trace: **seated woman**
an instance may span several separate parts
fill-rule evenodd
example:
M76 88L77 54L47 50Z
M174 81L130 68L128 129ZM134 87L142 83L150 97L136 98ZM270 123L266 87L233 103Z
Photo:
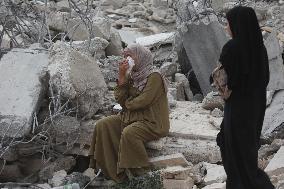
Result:
M153 57L149 49L137 44L135 44L126 48L123 53L125 60L119 64L119 74L118 85L115 90L115 98L122 107L122 111L117 115L110 116L99 120L96 124L90 151L90 167L101 169L105 176L109 177L117 182L121 182L130 175L134 175L150 167L146 150L144 144L149 141L156 140L167 135L169 131L169 112L167 96L167 86L164 78L159 72L154 70L153 65ZM129 67L128 60L126 58L131 59L135 62L133 68L128 75Z

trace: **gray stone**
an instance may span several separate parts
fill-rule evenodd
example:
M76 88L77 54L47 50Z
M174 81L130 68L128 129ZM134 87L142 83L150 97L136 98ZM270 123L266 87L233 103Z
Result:
M177 64L175 63L169 62L165 62L161 67L160 69L162 74L163 73L165 76L173 76L177 71Z
M276 91L267 91L266 95L267 94L266 96L267 100L266 106L267 105L268 107L271 103L273 99L274 95Z
M176 102L177 98L177 89L173 88L169 88L169 90L167 94L168 102L170 108L172 108L176 107L177 101Z
M0 64L0 103L1 101L0 110L0 136L13 137L22 137L30 133L34 113L38 111L40 103L43 98L43 94L45 85L41 83L41 79L46 75L46 68L48 64L48 55L45 49L42 49L36 45L26 49L14 49L2 57Z
M71 170L75 165L76 164L76 160L71 156L67 156L65 157L56 159L54 162L51 162L47 165L41 170L40 170L39 174L39 178L44 181L45 181L52 178L54 173L61 170L65 170L67 172Z
M46 184L37 184L36 186L41 188L42 189L51 189L51 186L49 184L45 183Z
M157 150L162 150L166 142L167 138L160 138L160 139L152 141L146 143L145 146L150 149Z
M213 9L217 12L221 12L222 11L225 4L226 2L227 4L228 0L213 0L211 4Z
M78 183L81 189L82 188L86 186L86 185L90 180L90 178L89 177L84 175L81 173L77 172L73 172L73 173L65 177L63 183L65 184L69 184Z
M64 183L64 179L67 175L67 172L65 170L61 170L56 172L55 172L52 178L52 179L49 180L49 184L50 184L54 187L58 187L63 185Z
M284 89L284 68L282 56L282 51L280 47L279 42L274 32L273 32L269 34L265 40L264 43L267 49L269 61L270 79L270 81L268 85L267 90L277 90Z
M213 109L217 108L222 110L224 105L224 100L219 96L217 92L211 92L209 93L208 93L206 97L203 99L202 103L202 107L207 110L215 110Z
M170 116L170 124L171 122L170 131L170 136L182 137L188 139L195 139L215 140L217 135L218 131L215 127L211 125L210 121L213 120L217 123L221 124L222 118L216 118L210 115L210 111L208 111L202 108L200 103L196 103L185 101L181 102L177 101L177 107L173 110L171 111Z
M204 183L205 185L209 185L215 183L224 183L222 182L226 181L227 177L223 166L212 164L206 163L202 164L204 165L207 173L204 178Z
M110 42L106 49L106 56L121 56L122 54L122 49L123 51L122 44L122 40L119 33L116 29L112 28L111 27Z
M71 48L60 45L55 44L51 50L49 63L48 69L50 77L50 82L52 86L56 93L60 92L62 99L69 99L74 106L78 104L79 106L79 114L88 118L92 117L102 106L102 100L107 90L107 87L102 74L97 63L81 53Z
M69 19L68 22L67 28L68 36L72 39L76 41L80 41L87 40L91 37L91 38L98 37L108 40L110 39L110 35L111 23L108 19L100 17L93 17L95 18L91 19L91 27L87 27L83 21L79 18L77 18Z
M10 165L6 165L3 167L3 162L0 158L0 165L2 170L2 166L3 168L2 172L1 170L0 182L15 182L19 179L23 179L24 178L24 174L22 173L20 168L19 165L14 164Z
M192 92L190 88L189 82L185 75L178 73L176 73L175 76L175 81L178 83L182 83L184 90L185 95L185 99L191 101L193 100L193 96Z
M211 113L212 116L215 117L219 118L224 116L223 110L222 112L219 108L215 108Z
M121 60L122 62L122 57L120 56L109 56L109 57L105 59L101 59L100 61L100 65L101 71L103 75L105 80L108 84L110 82L114 82L116 83L117 78L118 80L118 64Z
M284 111L283 107L284 99L284 90L280 90L282 91L279 91L275 94L271 104L270 105L266 110L263 124L262 135L268 137L273 133L273 131L280 127L283 122L284 124Z
M270 161L268 165L265 169L265 172L270 176L283 174L284 172L284 146L282 146L279 150L274 156L272 160Z
M105 49L108 47L109 43L108 41L102 38L96 37L88 41L89 40L83 41L75 41L71 44L71 47L80 52L90 57L95 57L95 59L105 58ZM65 45L70 46L68 43L64 43L59 41L55 44L64 46Z

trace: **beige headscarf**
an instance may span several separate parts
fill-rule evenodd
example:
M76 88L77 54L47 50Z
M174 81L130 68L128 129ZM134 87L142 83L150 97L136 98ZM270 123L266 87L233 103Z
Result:
M151 51L147 48L141 45L137 44L132 44L127 47L127 51L136 58L134 70L133 68L130 74L130 75L133 81L133 86L137 88L140 92L141 91L143 90L147 82L148 76L153 73L156 72L160 74L163 80L165 92L167 93L168 87L167 88L168 83L166 79L160 72L158 69L154 69L153 61L153 57Z

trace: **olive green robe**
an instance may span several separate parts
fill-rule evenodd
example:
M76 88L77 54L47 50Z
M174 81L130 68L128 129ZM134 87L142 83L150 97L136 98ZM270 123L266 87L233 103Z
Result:
M166 92L165 92L163 79L159 73L154 72L149 76L145 87L142 92L139 91L132 86L131 82L127 82L123 85L115 87L115 97L117 101L124 109L117 115L110 116L97 121L95 129L89 155L94 157L97 167L101 168L104 174L110 177L115 181L120 182L124 177L124 169L149 167L148 156L144 144L146 142L158 139L167 135L169 131L169 112L167 96Z

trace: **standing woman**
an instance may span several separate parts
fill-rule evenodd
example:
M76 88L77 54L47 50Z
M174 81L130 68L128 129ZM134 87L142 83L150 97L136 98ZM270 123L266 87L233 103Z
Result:
M89 154L90 156L90 167L102 169L104 175L117 182L121 182L128 177L137 176L141 174L150 167L146 150L144 144L149 141L158 139L167 135L169 131L169 112L167 96L167 87L164 78L159 72L154 70L153 65L153 57L149 49L137 44L127 47L124 51L124 61L119 64L119 75L118 84L115 90L115 97L117 101L123 108L120 114L107 117L99 120L96 124L92 142ZM133 62L135 67L130 71L128 61Z
M239 6L230 10L226 15L228 22L227 29L232 38L224 46L220 57L220 61L226 71L228 78L227 84L228 88L232 90L231 96L225 101L224 118L221 126L221 130L217 137L217 143L220 147L223 163L227 176L227 180L226 189L272 189L274 188L265 172L258 168L258 150L260 146L260 138L266 107L266 90L269 80L269 69L267 52L263 42L262 34L259 26L255 12L252 8Z

